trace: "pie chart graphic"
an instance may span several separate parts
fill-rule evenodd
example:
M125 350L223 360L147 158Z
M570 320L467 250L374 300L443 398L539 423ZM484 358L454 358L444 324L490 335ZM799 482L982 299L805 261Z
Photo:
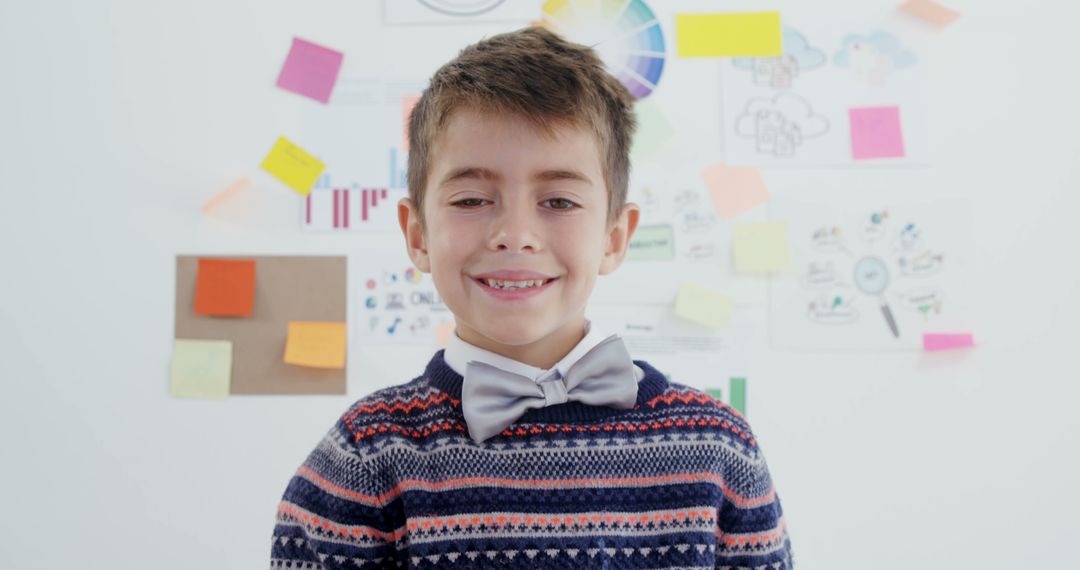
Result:
M665 59L665 45L663 33L655 14L643 0L549 0L542 6L543 18L539 24L572 41L592 47L605 63L609 71L638 99L646 97L656 89L663 71Z
M443 14L453 16L476 16L488 12L502 4L505 0L419 0L420 3L430 9Z

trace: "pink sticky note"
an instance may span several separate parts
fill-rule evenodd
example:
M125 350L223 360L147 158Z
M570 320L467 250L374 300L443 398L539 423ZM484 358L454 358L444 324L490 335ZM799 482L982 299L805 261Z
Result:
M705 169L702 174L718 214L723 220L731 219L744 211L768 200L769 195L759 170L751 167L730 167L722 163L717 163Z
M324 103L328 102L342 64L343 53L294 37L291 49L284 63L277 81L277 86L311 98Z
M402 100L403 117L402 140L402 148L405 152L409 152L409 130L410 116L413 109L419 101L422 96L416 95L414 96L404 96Z
M884 158L903 158L905 154L899 107L869 107L849 109L852 151L854 160Z
M898 8L902 11L940 27L944 27L949 25L959 18L960 13L942 5L932 0L907 0Z
M951 333L947 334L939 333L924 333L923 338L924 351L936 351L966 348L974 346L973 335L970 333Z

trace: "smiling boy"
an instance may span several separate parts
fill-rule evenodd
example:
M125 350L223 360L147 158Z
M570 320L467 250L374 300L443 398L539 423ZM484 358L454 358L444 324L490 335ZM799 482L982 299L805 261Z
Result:
M790 568L790 546L780 504L758 445L742 415L700 391L671 381L645 361L633 361L618 337L595 330L585 318L586 303L598 276L613 272L623 260L639 218L639 207L626 201L634 99L605 69L593 51L537 27L479 41L435 73L410 119L409 197L399 203L399 219L410 258L419 270L430 273L442 299L455 316L456 332L416 379L363 397L345 412L294 475L279 505L271 555L271 568L459 567L582 568Z

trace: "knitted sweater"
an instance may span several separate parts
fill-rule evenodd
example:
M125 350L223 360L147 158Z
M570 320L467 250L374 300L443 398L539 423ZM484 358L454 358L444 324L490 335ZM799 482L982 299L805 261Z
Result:
M278 507L271 552L271 568L671 568L790 569L790 546L780 504L760 449L743 416L700 390L672 382L645 361L634 361L646 373L639 383L637 405L628 410L570 402L531 410L501 433L477 445L468 435L460 407L462 377L446 364L439 350L418 379L362 397L343 414L293 476Z

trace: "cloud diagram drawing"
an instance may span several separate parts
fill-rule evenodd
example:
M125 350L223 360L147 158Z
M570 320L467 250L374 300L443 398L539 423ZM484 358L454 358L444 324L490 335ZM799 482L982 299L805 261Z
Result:
M841 49L833 55L833 63L838 67L850 69L857 79L873 86L882 85L894 70L913 67L918 61L914 53L906 49L896 37L886 32L877 31L867 36L852 33L843 39Z
M828 132L830 126L827 118L815 112L805 100L790 92L783 92L772 98L758 97L749 100L743 112L736 120L735 129L737 136L755 139L755 149L758 153L780 157L794 156L797 148L803 144L804 139L819 137Z
M775 88L790 88L794 78L802 72L822 67L826 63L827 57L824 51L811 46L802 34L794 29L786 28L783 32L784 55L774 57L744 57L734 58L733 65L738 68L752 71L754 84L765 85Z

